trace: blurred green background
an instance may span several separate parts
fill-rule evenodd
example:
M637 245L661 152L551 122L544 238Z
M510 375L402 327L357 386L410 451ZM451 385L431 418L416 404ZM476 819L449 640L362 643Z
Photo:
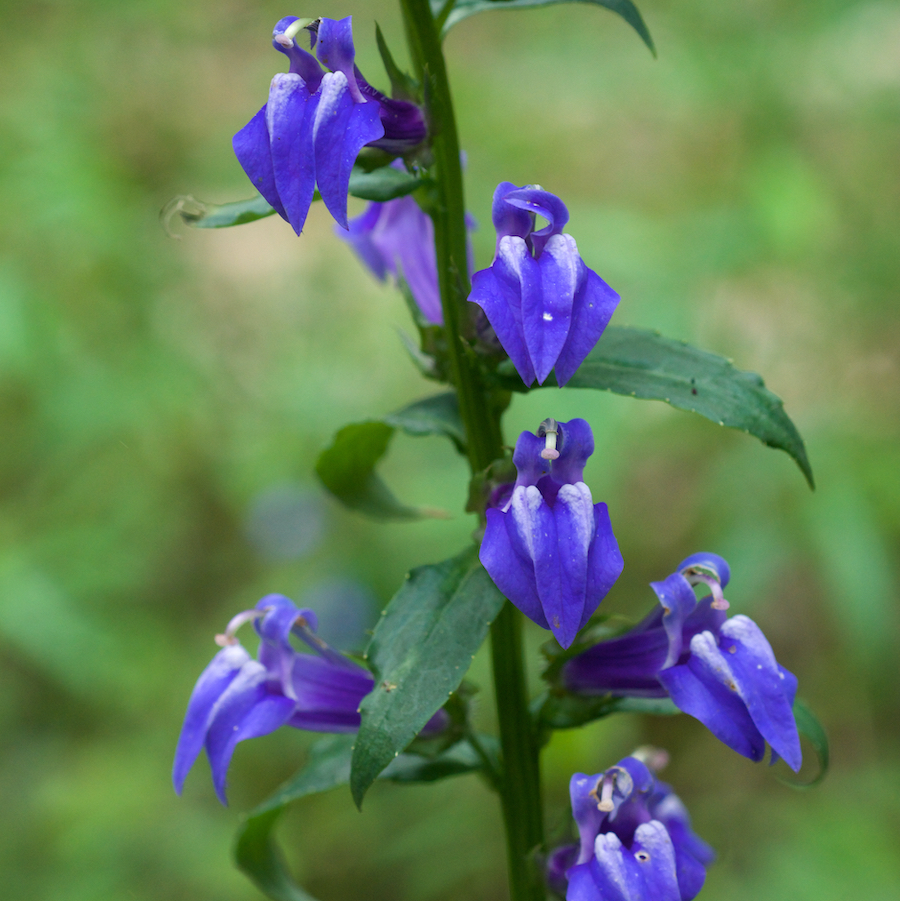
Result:
M359 620L332 605L333 640L356 645L408 568L455 554L474 527L472 517L379 527L347 514L322 495L311 474L316 454L343 423L382 414L434 390L412 371L396 333L411 326L399 295L373 282L334 235L326 211L315 208L301 240L278 218L223 231L166 236L156 213L176 193L222 203L251 193L230 148L231 137L264 102L270 77L284 66L268 45L272 26L283 14L353 16L359 63L369 80L386 86L372 38L376 17L398 57L404 57L399 16L388 0L350 0L291 8L268 1L5 2L0 31L0 647L0 835L3 896L12 899L250 901L261 896L230 864L229 847L240 816L298 767L311 736L289 729L239 747L231 771L231 808L218 806L202 760L178 800L169 785L171 757L189 692L228 617L272 590L327 607L350 591L362 599ZM507 440L547 416L588 418L599 445L586 474L596 499L607 500L627 567L604 607L638 617L655 601L647 585L697 549L718 551L732 563L731 609L753 615L831 733L834 769L820 789L798 793L715 741L694 719L619 718L555 738L544 759L551 838L567 835L567 782L572 771L598 772L644 741L667 746L673 757L666 774L719 854L702 897L722 901L890 901L900 893L900 731L897 651L900 560L900 204L900 7L895 1L643 0L642 9L660 50L656 62L621 19L582 5L474 17L456 28L446 44L468 166L468 205L482 226L475 239L479 267L491 261L490 196L498 180L541 184L566 200L582 257L623 295L615 323L655 327L761 372L804 434L819 488L812 494L788 456L665 405L582 391L541 391L515 401L506 419ZM375 786L360 816L343 790L296 805L279 829L296 872L322 900L502 899L505 867L497 804L479 780L470 777L430 787ZM445 442L398 436L383 472L402 500L459 511L466 493L465 467ZM471 674L487 688L488 668L480 655ZM536 672L543 633L528 632ZM490 722L490 692L482 692L478 715Z

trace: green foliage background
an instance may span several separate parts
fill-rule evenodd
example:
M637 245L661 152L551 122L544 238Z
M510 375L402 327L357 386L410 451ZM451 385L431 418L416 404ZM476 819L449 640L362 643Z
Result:
M235 901L259 897L228 860L238 815L264 797L302 761L310 736L289 730L239 747L231 773L231 809L217 805L202 761L178 800L168 774L185 701L227 618L274 590L298 599L328 577L353 576L375 593L371 623L408 568L456 554L474 526L464 514L465 467L445 441L397 436L383 474L404 502L451 509L454 519L383 526L362 521L319 495L311 473L316 454L344 422L381 415L427 392L400 349L396 328L410 328L401 298L371 280L336 239L325 210L315 208L301 240L276 218L221 232L191 232L174 241L160 227L156 212L178 192L219 203L249 194L229 141L262 103L280 60L269 48L270 28L283 14L353 16L361 69L385 87L373 41L376 17L397 57L404 55L398 14L387 0L289 8L265 0L5 3L0 31L0 682L0 868L5 898ZM639 617L655 600L647 585L696 549L716 550L732 562L732 609L755 617L831 733L834 771L819 790L797 794L717 742L695 720L622 717L555 738L544 759L551 835L565 836L567 779L574 770L596 772L647 740L668 747L673 759L667 774L720 854L701 897L726 901L890 901L900 885L900 762L897 665L900 556L900 205L900 6L883 1L646 0L641 6L660 52L656 62L619 18L582 5L478 16L461 24L446 41L468 166L468 204L482 226L475 239L479 267L491 260L490 196L497 181L537 182L565 198L582 256L624 296L614 322L661 329L762 373L803 432L819 487L812 495L788 457L666 406L579 390L517 397L507 418L507 440L546 417L589 419L599 446L586 474L596 499L607 499L627 567L604 607ZM308 889L323 899L440 901L502 897L504 862L498 810L486 787L472 776L430 787L375 786L360 817L345 790L306 801L286 816L280 832ZM286 483L302 494L325 534L303 557L280 562L261 555L247 538L247 519L262 493ZM486 686L489 668L479 656L472 676ZM478 714L489 725L492 705L484 692ZM542 633L529 632L535 670Z

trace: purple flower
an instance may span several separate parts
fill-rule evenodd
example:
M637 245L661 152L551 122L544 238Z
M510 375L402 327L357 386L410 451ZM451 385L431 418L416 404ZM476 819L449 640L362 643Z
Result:
M583 468L595 445L589 424L580 418L560 423L546 419L536 435L525 431L519 436L513 457L518 475L516 483L495 499L496 506L486 511L487 525L480 553L481 562L502 593L526 615L543 628L550 629L562 647L569 646L623 570L623 559L612 531L606 504L593 504L590 488L583 482Z
M661 605L625 635L598 644L567 662L562 669L563 684L571 691L581 694L671 698L678 708L700 720L726 745L754 761L762 760L767 741L772 749L772 762L782 757L795 772L802 762L798 731L792 711L797 685L796 677L778 664L768 642L758 626L744 614L726 618L727 603L722 592L731 575L727 563L715 554L701 553L685 559L671 576L651 585ZM707 584L713 592L699 603L692 588L696 584Z
M348 232L337 230L338 236L349 243L357 254L378 279L384 280L389 273L397 279L402 276L425 319L433 325L444 325L438 282L433 222L412 197L406 196L382 203L372 202L364 213L350 221Z
M469 300L482 307L499 340L525 384L543 383L555 365L557 385L565 385L600 338L619 301L619 295L582 261L573 238L561 232L568 219L568 210L559 198L535 185L519 188L505 181L494 191L493 220L497 233L496 255L492 266L475 274ZM544 228L535 231L536 214L549 222Z
M563 875L568 881L566 901L691 901L703 886L706 867L715 857L710 847L693 833L687 811L669 786L659 782L641 759L631 755L604 772L593 776L577 773L571 778L570 791L573 812L579 831L580 845L558 848L548 860L548 883L561 894L562 880L557 870L568 860L572 862Z
M291 15L278 21L273 32L273 47L290 58L290 72L276 74L271 83L268 102L234 138L233 146L242 168L268 203L300 234L317 186L327 208L342 227L347 228L347 199L351 169L362 146L375 146L392 153L401 153L421 143L427 133L421 110L413 103L389 99L368 84L354 64L355 53L351 30L351 16L341 20L322 18L308 26L317 58L299 47L294 40L302 22Z
M225 788L227 770L237 742L268 734L283 725L319 732L353 732L360 726L359 703L374 685L371 675L343 655L333 650L314 634L318 623L312 610L299 609L283 595L267 595L252 609L235 616L217 642L223 646L201 675L190 698L175 756L173 775L175 790L180 794L187 775L201 750L205 749L210 762L215 790L222 803L226 803ZM251 619L261 640L255 661L233 636L238 627ZM316 653L299 653L288 640L292 633Z

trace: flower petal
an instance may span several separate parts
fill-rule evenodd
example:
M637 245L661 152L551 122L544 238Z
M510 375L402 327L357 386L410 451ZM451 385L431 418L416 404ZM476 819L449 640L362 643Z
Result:
M297 654L294 660L292 676L296 707L288 723L292 726L312 731L329 732L352 732L360 727L359 705L363 698L371 691L374 684L373 678L367 671L355 665L351 668L336 665L322 658L307 654Z
M586 595L587 600L581 626L585 625L618 578L624 567L624 560L612 530L607 505L603 502L594 505L594 535L589 554L588 565L588 583Z
M572 483L584 481L583 471L589 457L593 454L595 447L593 434L589 424L584 419L575 418L566 422L558 423L559 441L557 448L560 456L552 462L551 473L554 480L561 483Z
M726 621L721 628L720 645L729 651L731 667L739 692L756 727L773 749L795 772L800 770L802 757L798 732L792 709L792 705L796 682L786 684L786 677L776 661L770 645L757 625L745 615L737 615ZM793 689L790 699L786 689Z
M266 123L267 105L264 105L245 127L233 136L233 148L240 164L255 187L264 198L284 219L288 218L276 188L269 134Z
M525 239L532 233L534 224L534 217L523 204L509 204L505 198L511 193L524 190L509 182L501 182L494 192L492 206L492 221L497 234L497 248L504 236L515 236Z
M288 720L294 708L294 702L282 695L269 693L266 684L268 674L264 666L256 661L250 661L245 665L220 698L211 716L205 744L212 772L214 786L221 803L227 804L225 789L227 771L236 745L239 741L264 735L276 730Z
M525 256L533 264L524 241L517 237L503 237L500 242L497 259L489 269L479 271L473 276L471 292L468 299L483 309L501 345L508 355L524 383L529 386L535 381L534 368L526 346L522 323L522 292L518 273L519 265L510 265L510 260L520 260ZM528 265L522 260L522 266Z
M571 236L558 234L549 239L543 252L537 260L540 282L533 286L522 281L522 320L525 339L539 385L545 380L556 363L568 337L573 315L573 304L576 290L583 265Z
M486 513L487 524L479 555L480 561L499 589L516 607L541 627L549 628L538 595L534 567L534 562L520 536L518 524L509 516L496 509L489 509ZM539 493L535 487L537 502L541 502ZM527 489L516 489L523 492Z
M323 17L319 19L317 35L316 54L320 62L333 71L342 73L348 82L350 92L355 102L361 103L364 99L357 84L354 68L355 52L352 35L352 16L336 20Z
M730 568L727 562L720 556L716 554L708 552L701 552L692 555L684 559L676 568L678 572L682 572L686 569L695 566L713 570L718 575L719 581L723 589L726 587L730 579Z
M711 632L703 632L693 637L690 643L691 655L687 662L661 671L658 676L668 691L672 700L681 710L698 719L724 743L739 753L755 761L761 760L765 752L765 740L754 723L740 694L738 682Z
M595 517L590 489L584 482L565 484L560 487L552 513L556 529L556 551L561 579L561 589L548 596L543 595L540 579L537 584L546 616L551 625L551 630L563 648L569 647L583 624L596 608L591 596L589 605L586 596L588 585L588 561L594 535ZM586 607L592 605L592 608L585 618Z
M567 339L558 356L555 371L557 383L563 387L571 378L599 340L619 302L620 296L594 272L582 263L583 275L574 296L571 323ZM565 235L572 243L572 253L578 256L574 240Z
M204 744L212 713L217 702L238 674L243 666L251 660L246 650L238 643L221 649L200 676L191 695L176 750L173 771L173 783L177 793L181 794L186 777Z
M669 644L667 655L662 667L667 668L677 663L682 652L684 643L683 628L685 621L697 606L696 595L685 577L676 571L661 582L651 582L650 586L657 595L663 611L662 624L667 635Z
M314 193L316 177L315 160L313 150L313 127L315 111L319 103L319 94L311 94L304 80L297 74L285 73L274 76L271 84L266 118L269 135L276 190L283 206L285 216L298 236L302 230Z
M438 325L444 324L438 282L434 230L431 218L425 214L413 198L408 196L385 203L382 215L372 232L371 240L380 251L394 275L402 274L421 312L430 323Z
M342 71L325 74L318 94L319 100L315 113L312 136L314 145L316 181L326 207L341 227L347 228L347 199L351 169L362 147L384 135L384 129L381 123L378 104L374 102L355 102L347 78Z
M682 901L678 883L675 852L669 833L661 822L654 820L637 827L634 840L630 849L635 861L640 869L644 885L645 897L650 901Z

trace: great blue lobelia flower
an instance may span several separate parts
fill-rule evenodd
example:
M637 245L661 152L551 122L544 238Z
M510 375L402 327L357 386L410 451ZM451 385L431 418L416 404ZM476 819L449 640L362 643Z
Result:
M427 133L421 109L411 102L390 99L369 85L354 64L355 53L351 29L351 16L341 20L322 18L307 26L318 60L294 41L304 22L291 15L280 20L273 31L273 47L290 58L290 72L277 74L272 80L267 104L233 138L233 147L243 169L267 202L300 234L317 186L327 209L341 226L347 229L347 201L351 169L362 147L373 146L398 155L422 143Z
M517 469L517 481L494 499L494 506L486 511L486 529L480 552L480 561L502 593L526 615L543 628L550 629L562 647L568 647L620 575L624 565L604 503L593 504L591 492L583 480L583 469L595 446L589 424L581 418L565 422L545 421L536 434L522 432L516 444L513 461Z
M362 261L378 279L384 280L389 273L396 279L402 277L425 320L432 325L444 325L439 287L433 222L410 195L384 202L372 202L362 214L349 221L348 231L336 227L335 234L350 245ZM466 226L470 232L476 227L473 219L467 215ZM402 163L394 161L395 168L402 168Z
M672 575L651 585L661 605L628 633L598 644L566 662L562 669L563 684L571 691L581 694L671 698L678 708L700 720L726 745L754 761L763 759L767 741L772 748L772 762L782 757L795 772L799 770L802 760L798 731L792 710L798 679L777 662L769 643L757 625L745 615L725 616L729 605L722 594L731 574L726 560L712 553L699 553L686 558ZM712 593L699 602L692 587L696 584L707 584Z
M389 273L396 278L403 277L424 318L432 325L444 325L439 291L433 222L410 195L385 202L372 202L361 215L351 220L347 231L336 229L338 236L347 242L377 278L384 280Z
M316 637L317 620L312 610L297 608L288 598L276 594L263 597L254 609L237 614L217 641L222 647L201 675L191 695L175 756L172 781L179 795L187 775L201 750L205 749L210 762L215 790L222 803L227 803L225 792L226 774L237 742L268 734L283 725L319 732L353 732L360 726L359 703L373 687L372 675ZM235 637L236 629L252 620L261 640L256 660L252 658ZM308 645L314 653L299 653L288 640L292 634Z
M496 256L490 268L475 273L469 299L483 309L500 342L525 384L543 383L554 367L558 385L565 385L600 338L619 301L619 295L582 261L573 237L561 232L570 215L559 198L535 185L520 187L503 181L494 192L492 216L497 235ZM536 231L536 214L548 221L548 225Z
M669 786L659 782L643 760L630 755L603 773L590 776L576 772L569 783L573 814L579 831L579 845L561 847L551 854L548 863L548 884L569 901L692 901L704 884L706 868L714 858L713 850L693 833L685 807Z

